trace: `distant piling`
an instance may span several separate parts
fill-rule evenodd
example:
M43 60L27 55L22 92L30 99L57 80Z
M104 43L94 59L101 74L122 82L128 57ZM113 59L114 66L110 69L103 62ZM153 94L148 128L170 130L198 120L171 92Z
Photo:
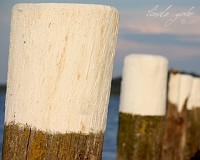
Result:
M162 155L162 160L172 160L173 158L174 149L175 141L176 124L176 120L178 115L177 107L179 96L179 89L180 77L180 73L176 71L171 71L169 72L168 91L168 97L167 110L166 119L165 130L163 138Z
M176 160L183 160L184 158L185 147L186 139L186 134L187 116L187 102L190 95L192 86L193 78L191 75L182 74L180 75L179 90L179 97L177 107L178 107L177 110L176 124L175 137L175 141L173 159Z
M160 160L161 156L162 138L163 138L164 124L166 109L167 70L168 63L166 59L160 56L142 55L130 55L125 58L123 72L120 100L119 130L118 131L118 145L117 160Z
M194 155L195 157L196 152L199 152L200 150L200 78L198 77L199 78L195 77L197 78L193 78L193 82L191 92L191 94L188 100L187 107L188 108L187 115L186 135L186 143L184 155L184 160L190 160Z
M12 12L9 64L5 119L3 150L3 160L48 159L59 160L63 159L68 160L83 160L87 159L94 160L101 160L104 133L106 125L107 111L110 89L118 28L118 22L119 16L117 10L109 6L80 4L47 4L19 4L15 5Z
M170 159L177 160L183 160L184 158L185 149L186 143L186 137L187 115L187 110L188 112L187 103L188 99L190 96L193 80L193 76L187 74L183 74L179 72L175 71L171 71L169 75L168 92L168 96L167 115L165 129L163 142L162 153L162 160L166 160Z

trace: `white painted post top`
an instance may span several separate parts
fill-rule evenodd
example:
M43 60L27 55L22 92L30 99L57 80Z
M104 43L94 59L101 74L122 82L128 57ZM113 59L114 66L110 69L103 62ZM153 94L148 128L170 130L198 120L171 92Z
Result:
M8 76L8 86L6 100L5 124L14 123L30 126L43 131L65 133L74 132L89 133L104 132L106 126L107 110L110 92L110 87L112 76L112 72L118 29L118 23L119 15L116 9L108 6L84 4L70 4L64 3L58 4L41 3L37 4L18 4L14 6L12 13L10 41L9 67Z
M134 115L165 115L166 109L166 101L167 77L168 63L167 59L161 56L150 55L140 54L132 54L125 57L122 80L120 100L120 112L133 114Z
M172 73L174 72L170 73L169 77L168 88L169 88L168 91L168 101L173 104L177 106L179 101L179 95L180 79L180 75L182 74L178 73Z
M172 73L170 75L169 83L168 100L171 103L177 106L179 112L181 112L186 101L190 96L193 82L193 76L192 76L188 74L174 73L176 74ZM189 107L187 103L186 105L187 109Z
M37 9L45 11L44 10L54 9L53 10L60 10L73 9L69 12L74 12L76 10L86 10L95 12L103 10L104 11L109 11L113 12L114 10L118 15L118 11L113 7L105 5L95 4L87 4L69 3L18 3L13 7L13 11L19 10L17 11L22 12L25 10L31 10L29 9L37 10Z
M188 103L187 108L191 110L193 108L198 107L199 109L200 105L200 78L193 78L193 82L190 96L188 100Z
M182 74L180 75L180 79L179 94L178 109L179 112L182 111L184 105L186 101L189 97L191 92L193 80L193 76L184 74ZM187 107L187 104L186 105Z

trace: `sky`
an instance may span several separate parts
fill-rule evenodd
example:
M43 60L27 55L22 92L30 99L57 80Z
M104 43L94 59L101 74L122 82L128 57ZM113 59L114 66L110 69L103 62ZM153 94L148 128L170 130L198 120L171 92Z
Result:
M46 2L60 3L85 3L109 5L115 7L120 13L119 35L116 50L116 55L114 64L113 77L121 76L123 67L124 57L129 54L149 54L165 56L169 61L169 69L175 69L200 74L200 6L200 2L196 0L164 0L160 1L156 0L104 0L45 0L28 0L24 1L20 0L14 0L10 1L6 0L0 0L0 84L5 84L7 77L7 69L9 50L9 42L10 24L11 10L15 3L37 3L41 2L48 3Z

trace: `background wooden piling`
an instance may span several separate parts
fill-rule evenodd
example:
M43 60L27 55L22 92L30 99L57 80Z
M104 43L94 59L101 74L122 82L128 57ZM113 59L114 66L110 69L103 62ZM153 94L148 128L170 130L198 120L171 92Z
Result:
M12 15L10 45L8 80L8 85L6 99L5 126L3 148L3 160L20 159L61 159L70 160L75 159L79 160L90 159L100 160L102 150L104 133L106 125L107 109L109 97L113 62L115 50L118 28L118 12L113 8L108 6L76 4L18 4L13 8Z
M178 115L177 108L176 104L178 103L179 90L180 74L179 72L175 71L171 71L169 72L168 91L168 99L169 99L170 96L170 101L168 100L167 106L166 120L164 134L163 138L162 155L162 160L172 160L173 158L174 149L175 141L176 122L176 119Z
M193 82L191 92L191 94L188 100L187 107L188 108L187 115L186 135L186 143L184 155L184 160L190 160L194 155L195 157L196 152L200 151L200 78L193 78Z
M165 127L165 128L162 151L162 160L166 160L170 159L177 160L183 160L184 158L185 149L186 143L186 136L187 116L187 112L188 110L187 105L187 101L190 95L191 90L193 81L193 77L191 75L183 74L180 73L176 71L171 71L170 73L168 89L168 98L167 113L167 117Z
M120 97L120 114L119 119L118 142L118 147L117 160L130 160L132 159L137 160L160 160L161 156L162 139L164 126L165 113L166 101L167 67L167 60L164 58L159 56L143 55L130 55L125 58L124 65L122 83L122 91Z

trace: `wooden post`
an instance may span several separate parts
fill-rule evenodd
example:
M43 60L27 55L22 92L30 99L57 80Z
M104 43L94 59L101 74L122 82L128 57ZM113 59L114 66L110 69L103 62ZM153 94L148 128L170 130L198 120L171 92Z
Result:
M107 111L112 73L112 69L116 43L118 28L118 20L119 16L117 10L109 6L78 4L50 4L17 4L13 9L12 15L9 62L8 83L8 87L6 99L5 126L3 148L3 160L10 160L40 159L67 160L83 160L87 159L96 160L101 160L104 133L106 125Z
M161 156L162 137L163 135L164 124L166 105L167 66L168 62L165 58L159 56L143 55L130 55L125 58L122 81L122 91L120 97L120 107L118 139L118 147L117 160L160 160Z
M177 113L178 115L177 108L178 101L179 95L179 89L180 77L180 73L176 71L171 71L169 72L168 91L168 97L167 110L166 119L165 130L163 138L162 155L162 160L173 160L173 154L175 142L176 121Z
M185 147L186 135L187 112L187 101L190 95L193 79L194 78L190 75L183 74L176 72L172 71L170 74L169 83L168 97L167 118L166 124L163 144L162 151L162 160L166 160L170 159L177 160L183 160L184 158Z
M193 83L192 87L191 94L188 100L188 107L187 116L186 135L186 145L184 155L184 160L189 160L193 157L195 156L196 152L200 151L200 119L199 121L200 115L200 78L193 78Z
M177 106L177 113L176 122L175 135L175 139L173 153L173 159L176 160L182 160L184 159L184 155L186 143L186 133L187 115L187 101L189 97L190 96L193 79L192 75L182 74L180 75L179 90L179 96ZM169 98L169 102L171 99L171 95Z

